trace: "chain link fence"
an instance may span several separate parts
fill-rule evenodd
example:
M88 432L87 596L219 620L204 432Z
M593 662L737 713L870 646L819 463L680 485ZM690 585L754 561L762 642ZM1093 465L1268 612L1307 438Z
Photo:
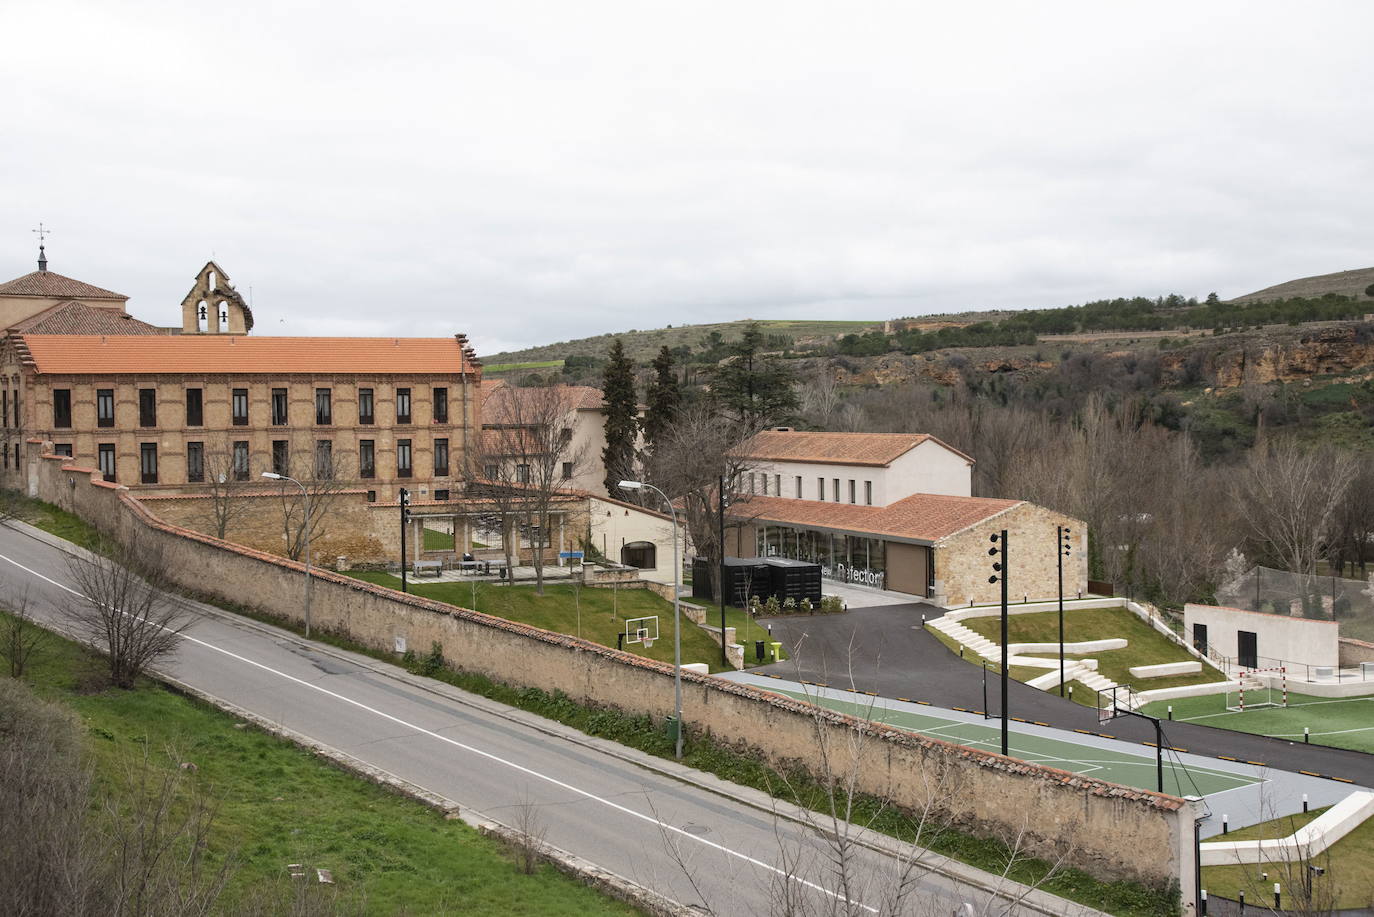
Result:
M1250 611L1317 620L1338 621L1341 625L1341 636L1374 642L1374 579L1346 579L1332 575L1300 574L1257 566L1222 586L1217 592L1218 604Z

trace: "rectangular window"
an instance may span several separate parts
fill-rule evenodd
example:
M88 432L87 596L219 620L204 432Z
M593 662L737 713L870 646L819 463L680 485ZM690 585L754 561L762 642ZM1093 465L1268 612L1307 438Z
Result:
M782 496L781 489L781 478L780 474L774 474L774 496Z
M248 388L234 388L231 396L232 412L232 424L238 426L249 425L249 409Z
M53 394L53 426L57 428L71 428L71 389L54 389Z
M249 441L233 441L233 450L232 468L234 480L245 481L249 479Z
M358 440L357 445L357 477L376 477L376 448L372 440Z
M284 475L289 474L289 442L285 440L273 440L272 445L272 470L275 474Z
M9 392L8 388L0 391L0 401L3 407L3 424L6 428L10 427ZM5 460L8 464L8 453L6 450L5 455Z
M763 495L768 495L768 487L769 485L767 473L761 473L758 475L760 488L760 493Z
M516 467L516 479L517 483L529 483L530 477L530 466L527 464L518 464Z
M803 477L799 475L795 477L795 498L801 499L803 495Z
M319 480L328 480L333 478L332 441L328 440L320 440L316 442L314 475Z
M139 389L139 424L143 427L153 427L157 426L156 413L156 390L149 388Z
M284 388L273 388L271 394L271 421L273 425L288 425L288 390Z
M445 424L449 422L448 401L448 389L445 387L435 387L433 390L433 418L435 423L440 423Z
M114 389L99 389L97 393L97 427L113 427L115 423Z
M115 443L100 443L98 447L98 467L106 482L116 482L116 464Z
M397 439L397 477L408 478L412 476L412 441L408 439Z
M141 483L148 484L154 484L158 482L157 453L157 443L140 443L140 459Z
M436 489L434 492L434 499L437 501L444 502L450 500L450 491L447 489Z
M411 423L411 392L410 388L398 388L396 391L396 422L399 424L407 424Z
M823 501L825 500L826 482L824 477L818 477L818 500Z
M375 503L377 499L377 492L374 490L368 490L366 496L367 502L371 503Z
M449 473L449 442L447 438L436 438L434 441L434 472L435 476L447 476Z
M54 454L67 457L73 457L72 444L68 443L54 443Z
M370 425L374 423L374 393L372 388L359 388L358 398L359 423Z
M204 481L204 442L194 441L187 443L186 459L187 463L187 478L189 483L198 483Z
M832 496L833 502L840 502L841 498L840 479L836 478L832 479L833 487Z
M494 464L485 464L483 470L484 477L493 481L499 476L499 466Z
M186 393L186 426L203 426L203 390L199 388L187 388Z
M316 417L314 422L318 425L332 425L332 401L331 388L317 388L315 395L315 409Z
M849 502L853 504L857 503L856 490L856 481L853 479L848 479L848 492Z
M1208 624L1195 622L1193 626L1193 647L1203 653L1207 653L1209 648L1208 643Z
M14 426L17 428L23 425L21 415L19 390L15 389L12 393L12 398L14 409ZM18 460L16 456L16 467L18 467Z
M865 505L873 505L873 490L871 481L865 481L864 483Z
M563 480L570 480L573 476L573 462L562 462L562 476Z

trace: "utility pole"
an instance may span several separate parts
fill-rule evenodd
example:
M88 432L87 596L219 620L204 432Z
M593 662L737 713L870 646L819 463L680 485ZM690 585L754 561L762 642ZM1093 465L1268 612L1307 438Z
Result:
M1000 560L993 563L992 568L995 574L989 578L989 583L1001 583L1001 676L1001 752L1004 756L1009 755L1009 722L1008 699L1009 666L1008 603L1009 598L1008 583L1008 543L1007 530L1001 530L1000 533L991 535L990 539L994 546L988 552L990 556L1000 556Z
M407 569L407 532L411 518L410 507L410 495L408 489L400 488L399 495L401 526L401 570L402 592L408 592Z
M1071 553L1071 529L1059 524L1057 528L1058 594L1059 654L1059 691L1061 698L1065 696L1065 658L1064 645L1065 641L1063 567L1064 558Z
M726 640L726 556L725 533L725 514L726 504L724 475L719 475L718 480L718 505L719 515L718 522L719 568L717 572L720 609L722 667L729 668Z

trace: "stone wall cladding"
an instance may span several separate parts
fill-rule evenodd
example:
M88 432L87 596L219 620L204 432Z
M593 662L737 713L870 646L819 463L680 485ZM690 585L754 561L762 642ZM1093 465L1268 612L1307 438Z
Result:
M1081 868L1103 879L1132 879L1157 887L1171 887L1191 864L1192 827L1187 805L1180 799L1114 784L872 724L748 686L686 672L682 674L684 718L691 728L737 744L783 770L817 767L818 747L844 751L852 761L858 789L917 812L931 805L952 823L970 832L1020 838L1027 852ZM578 702L662 718L673 713L673 667L568 636L390 590L317 568L313 620L315 627L341 633L375 650L390 652L398 635L417 650L438 642L451 666L509 683L565 694ZM304 565L168 524L122 489L93 480L91 471L63 465L61 456L44 456L39 465L38 496L75 513L124 543L160 548L171 576L183 586L296 622L302 617L298 599Z
M995 558L988 555L991 535L1005 528L1009 534L1010 576L1008 583L1011 601L1021 602L1026 595L1033 599L1057 596L1058 585L1055 546L1056 526L1063 524L1071 528L1072 554L1064 560L1064 587L1066 596L1074 596L1081 590L1087 593L1087 526L1080 521L1031 503L1023 503L939 541L934 548L937 593L951 606L1000 602L1000 584L988 582Z

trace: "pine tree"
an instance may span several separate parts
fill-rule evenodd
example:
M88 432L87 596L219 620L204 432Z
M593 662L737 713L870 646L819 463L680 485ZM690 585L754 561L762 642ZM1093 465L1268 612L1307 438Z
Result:
M647 395L647 408L643 424L646 448L651 449L660 442L661 438L674 421L681 405L682 395L675 368L673 354L665 344L651 364L655 374L649 384Z
M638 426L636 397L633 362L626 356L621 340L617 338L610 349L603 375L603 390L606 444L602 453L605 475L604 483L608 494L614 497L623 496L618 489L618 483L632 475L635 463Z
M786 421L798 407L798 399L794 388L796 380L794 372L776 356L764 353L766 339L757 324L750 324L740 340L728 346L729 357L712 372L711 387L712 394L728 417L747 431Z

